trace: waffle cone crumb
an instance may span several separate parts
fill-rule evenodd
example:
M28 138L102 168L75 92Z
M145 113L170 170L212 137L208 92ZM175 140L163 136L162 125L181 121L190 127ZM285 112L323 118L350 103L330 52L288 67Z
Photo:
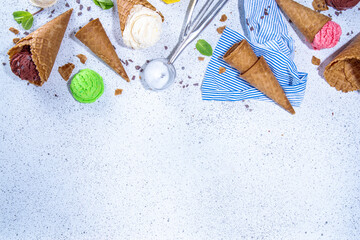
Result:
M123 91L123 89L116 89L115 92L115 96L121 95Z
M221 17L220 22L224 22L228 19L226 14L223 14Z
M14 33L15 35L19 34L19 30L15 28L11 27L10 26L9 31L10 31Z
M58 68L58 71L62 77L65 81L68 81L75 67L75 65L71 63L68 63Z
M19 38L14 38L13 41L14 45L15 44L21 39Z
M221 26L223 27L218 27L217 30L218 33L221 34L223 33L226 27L227 26Z
M226 68L222 67L220 67L219 70L219 74L222 74L226 72Z
M312 64L318 66L319 66L321 62L322 61L314 56L312 58Z
M82 64L85 64L87 60L87 57L86 56L82 54L77 54L79 55L76 55L79 59Z

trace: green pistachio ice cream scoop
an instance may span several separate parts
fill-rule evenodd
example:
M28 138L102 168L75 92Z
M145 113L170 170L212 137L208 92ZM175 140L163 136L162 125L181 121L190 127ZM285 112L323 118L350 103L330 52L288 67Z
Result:
M76 100L82 103L92 103L94 102L103 94L104 90L104 85L102 77L99 74L92 70L88 69L84 69L82 70L81 70L73 77L70 85L70 89L73 96Z

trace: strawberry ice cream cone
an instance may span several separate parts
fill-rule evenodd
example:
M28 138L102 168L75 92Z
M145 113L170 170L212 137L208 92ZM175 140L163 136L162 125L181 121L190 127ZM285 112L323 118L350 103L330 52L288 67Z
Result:
M331 18L302 5L292 0L276 0L278 5L294 24L305 37L307 41L311 43L312 47L317 50L325 48L331 48L335 46L338 42L342 33L341 28L337 23L331 21Z

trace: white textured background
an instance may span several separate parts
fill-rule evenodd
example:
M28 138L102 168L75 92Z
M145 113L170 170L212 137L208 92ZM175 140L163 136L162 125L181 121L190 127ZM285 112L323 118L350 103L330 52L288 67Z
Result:
M28 9L34 13L37 9L29 5L27 0L16 0L9 2L5 1L0 9L2 20L0 46L1 52L0 79L0 239L195 239L293 239L360 240L360 96L358 92L343 94L330 87L318 74L317 67L311 64L311 57L315 55L323 60L359 32L360 6L336 16L333 9L328 11L342 27L344 33L338 46L321 52L308 49L290 26L290 33L296 41L296 62L298 69L309 73L306 95L301 108L296 108L297 114L292 116L274 104L254 101L236 102L205 102L201 100L200 84L209 58L200 63L193 42L176 62L178 73L177 83L169 90L159 93L145 91L139 81L125 82L74 39L73 33L92 18L100 17L120 57L135 60L126 69L130 77L139 75L134 66L143 64L145 60L167 56L176 43L188 1L184 0L174 5L166 5L159 0L151 0L165 16L164 32L161 41L154 47L141 51L133 51L120 46L118 17L115 10L102 11L89 0L80 0L84 6L81 17L78 3L74 0L68 2L75 9L49 81L41 88L26 84L11 73L6 54L15 35L7 30L11 27L21 28L12 18L12 11ZM68 91L66 83L57 72L57 67L72 61L76 66L75 73L80 69L87 67L99 72L104 78L106 88L102 97L95 104L87 105L76 102ZM66 10L65 0L59 0L58 4L36 16L33 30L48 21L52 10L55 17ZM241 32L236 0L231 0L223 11L229 18L226 25ZM219 15L201 36L215 47L219 37L215 29L222 24ZM80 53L87 55L89 59L85 66L74 56ZM114 97L115 88L124 88L123 95ZM311 0L301 0L304 5L311 6Z

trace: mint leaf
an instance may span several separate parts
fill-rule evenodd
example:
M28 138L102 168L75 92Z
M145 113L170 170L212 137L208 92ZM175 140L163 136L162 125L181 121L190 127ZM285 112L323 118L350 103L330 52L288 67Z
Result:
M23 20L25 17L25 19L30 17L33 15L29 12L23 11L17 11L13 13L13 16L16 22L20 24L20 22L21 24Z
M113 0L93 0L93 1L95 4L96 5L100 7L105 10L112 8L114 5L112 1Z
M22 25L25 30L29 30L32 27L33 23L33 15L30 13L26 11L17 11L13 13L13 16L16 22Z
M22 25L22 27L26 30L28 30L32 27L34 18L33 18L32 14L29 18L23 20Z
M213 52L213 50L210 44L204 40L203 39L199 39L196 44L196 49L203 55L208 56L212 56Z

